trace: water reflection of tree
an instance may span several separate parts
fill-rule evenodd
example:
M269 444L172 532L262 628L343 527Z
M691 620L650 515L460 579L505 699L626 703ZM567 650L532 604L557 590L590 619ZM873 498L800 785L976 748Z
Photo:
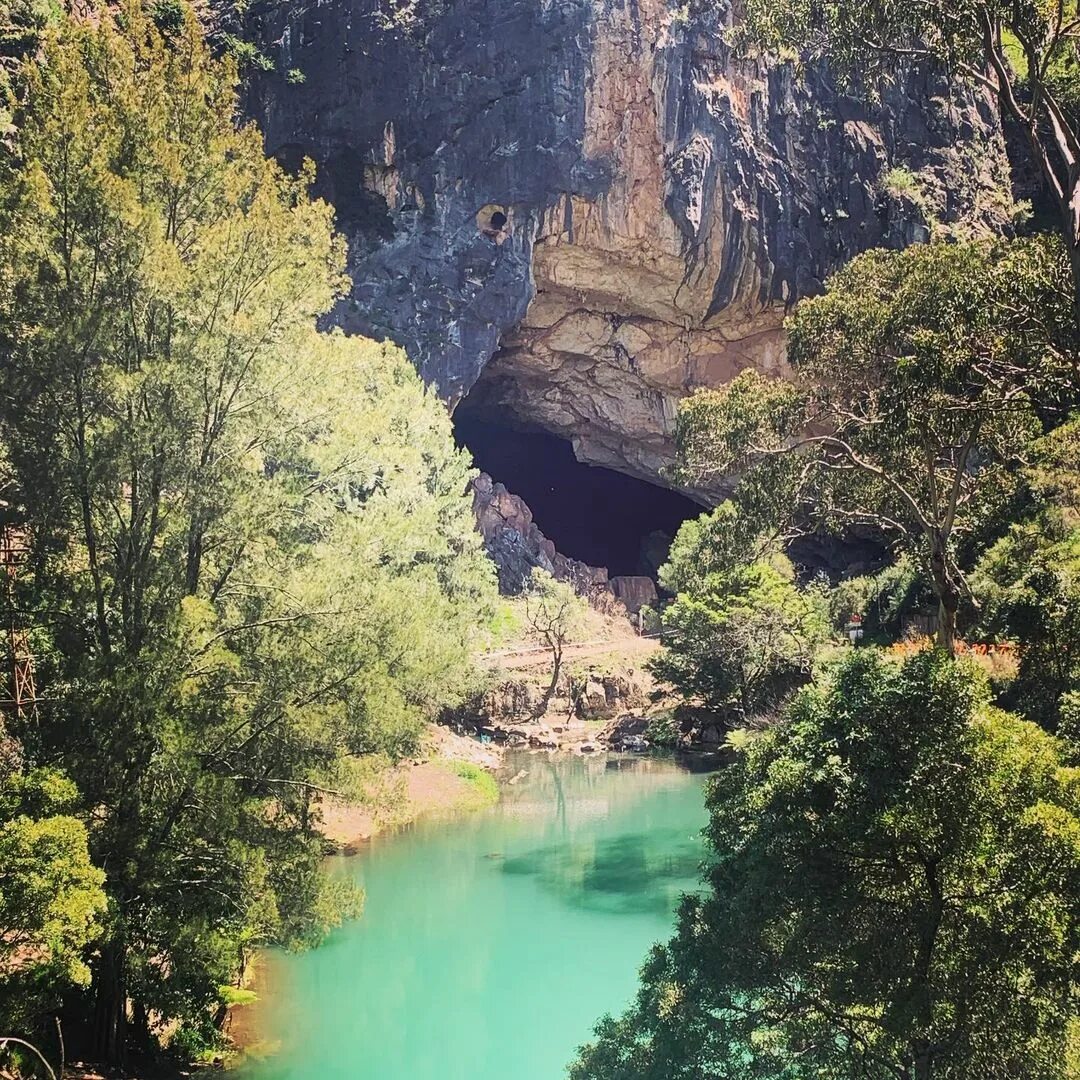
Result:
M556 831L565 835L569 835L569 824L567 812L566 798L561 775L561 770L557 768L553 760L549 756L546 764L554 784L556 796L556 812L555 819Z
M653 825L648 814L636 832L611 835L594 827L593 821L609 819L620 804L632 803L660 787L679 783L679 770L667 762L644 759L544 757L533 770L529 802L549 815L544 830L548 843L508 861L504 868L509 873L534 875L571 906L623 912L669 911L681 891L695 881L700 851L695 839L678 833L667 837L651 836ZM627 774L634 774L639 782L631 781L627 789Z

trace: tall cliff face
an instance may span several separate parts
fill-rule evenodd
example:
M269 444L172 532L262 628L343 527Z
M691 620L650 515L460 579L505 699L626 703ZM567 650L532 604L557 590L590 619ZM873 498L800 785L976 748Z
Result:
M669 459L676 400L695 386L720 384L748 365L771 372L785 369L781 320L793 300L817 291L829 270L870 246L906 244L926 236L928 219L992 228L1007 216L1007 165L996 115L988 99L915 69L880 89L874 106L841 93L826 72L737 60L725 42L733 18L722 1L677 6L673 0L323 0L313 5L293 1L251 6L242 29L275 64L253 78L248 105L265 130L268 149L290 165L311 156L349 242L353 293L332 315L345 329L396 339L452 404L470 395L465 407L567 436L581 458L653 479Z

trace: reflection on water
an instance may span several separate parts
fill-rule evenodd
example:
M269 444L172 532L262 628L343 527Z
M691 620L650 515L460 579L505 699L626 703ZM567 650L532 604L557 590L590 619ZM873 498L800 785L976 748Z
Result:
M338 861L337 871L359 876L368 894L365 915L314 953L272 959L273 996L258 1007L262 1034L281 1051L246 1073L255 1080L557 1080L601 1013L620 1009L632 996L638 967L651 944L667 935L680 894L696 887L703 821L702 779L674 762L647 758L552 758L517 754L507 763L508 775L527 769L524 779L505 789L498 808L451 822L424 823L400 835L375 841L359 858Z
M541 887L555 892L564 903L606 912L671 912L681 894L695 887L701 856L701 845L696 838L688 839L685 830L672 828L612 837L584 839L565 844L542 846L503 862L505 873L534 876Z

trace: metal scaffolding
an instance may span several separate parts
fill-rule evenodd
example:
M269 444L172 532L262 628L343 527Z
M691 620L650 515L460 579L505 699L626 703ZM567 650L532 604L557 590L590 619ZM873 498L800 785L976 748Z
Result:
M0 567L3 571L3 579L8 641L8 674L5 698L0 699L0 710L16 718L25 718L34 712L37 702L34 673L34 658L30 650L29 630L22 622L16 601L16 581L19 570L29 551L25 529L10 523L0 524Z

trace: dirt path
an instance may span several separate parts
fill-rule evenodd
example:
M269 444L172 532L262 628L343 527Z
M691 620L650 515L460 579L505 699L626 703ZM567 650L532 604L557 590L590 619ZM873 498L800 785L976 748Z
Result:
M564 663L585 658L614 654L620 656L645 656L659 651L660 643L658 636L650 635L634 636L572 644L565 647L563 658ZM499 670L518 669L536 666L550 666L550 650L541 645L524 649L498 651L486 654L478 658L479 662L486 667Z

